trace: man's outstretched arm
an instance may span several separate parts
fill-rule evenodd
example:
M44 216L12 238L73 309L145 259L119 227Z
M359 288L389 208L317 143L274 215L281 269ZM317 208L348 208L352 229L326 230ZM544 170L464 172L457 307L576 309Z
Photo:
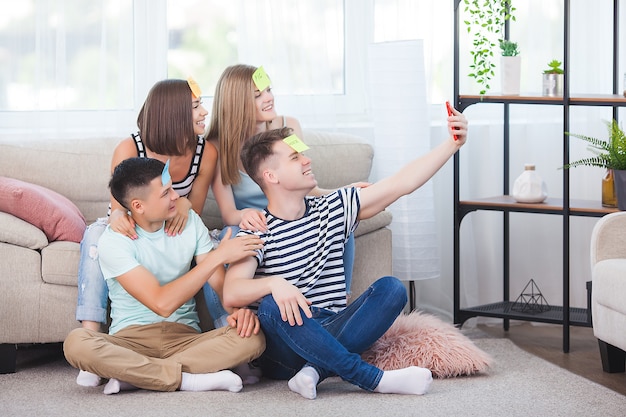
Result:
M399 198L416 190L428 181L458 150L466 142L467 134L467 122L464 116L454 109L454 115L448 118L448 125L449 139L439 145L428 153L410 162L393 175L383 179L360 191L360 206L359 219L365 219L373 216L386 208Z

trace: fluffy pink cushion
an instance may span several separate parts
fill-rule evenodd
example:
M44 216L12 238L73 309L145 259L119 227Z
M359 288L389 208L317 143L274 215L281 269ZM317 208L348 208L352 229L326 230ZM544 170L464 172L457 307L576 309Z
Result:
M0 210L19 218L41 229L45 234L49 242L58 240L80 242L82 238L86 225L84 217L80 211L69 199L54 191L38 185L6 177L0 177Z
M384 370L390 370L402 368L414 365L430 369L434 377L443 378L474 374L487 369L492 361L491 357L477 347L453 325L445 322L434 316L413 311L411 314L399 316L389 330L367 351L362 354L363 359Z

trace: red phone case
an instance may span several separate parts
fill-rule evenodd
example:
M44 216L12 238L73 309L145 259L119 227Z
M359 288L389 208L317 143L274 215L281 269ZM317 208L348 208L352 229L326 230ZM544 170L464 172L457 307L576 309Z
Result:
M446 106L447 112L449 116L452 116L452 109L450 104L449 101L446 101ZM458 140L458 139L457 135L454 135L454 140Z

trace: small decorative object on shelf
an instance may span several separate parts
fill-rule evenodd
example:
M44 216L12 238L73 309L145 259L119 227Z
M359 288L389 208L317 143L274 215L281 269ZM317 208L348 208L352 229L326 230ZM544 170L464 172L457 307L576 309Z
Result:
M543 71L543 86L542 91L544 96L563 96L564 70L559 66L563 63L557 60L553 60L548 63L549 68Z
M472 58L471 60L469 77L474 78L480 89L480 96L485 95L490 89L490 82L495 73L496 64L493 62L497 40L502 39L505 32L505 21L516 21L514 14L516 10L512 5L512 0L493 0L489 1L479 0L463 0L465 5L465 11L467 18L463 20L472 39L473 48L470 52Z
M614 194L617 200L617 207L621 210L626 210L626 177L626 158L626 133L622 130L615 119L610 122L606 122L609 134L609 138L605 140L578 134L566 132L566 134L583 140L589 143L589 148L596 156L580 159L562 167L566 169L583 165L604 168L611 171L612 177L605 176L602 181L602 185L603 205L610 207L610 203L605 205L605 187L607 196L611 195L609 190L611 179L614 181Z
M499 41L502 55L501 58L502 71L501 76L501 91L503 95L520 95L520 89L521 59L519 52L517 43L509 40L501 39Z
M532 278L522 291L522 292L511 307L511 310L527 313L542 313L550 310L550 305L549 305L536 284Z
M547 197L547 186L539 174L535 170L535 164L525 164L525 169L519 177L514 182L512 194L513 198L519 203L542 203Z
M626 73L624 73L623 92L623 94L626 98Z
M604 207L613 208L617 207L617 198L615 190L615 175L612 169L607 169L605 175L602 179L602 206Z

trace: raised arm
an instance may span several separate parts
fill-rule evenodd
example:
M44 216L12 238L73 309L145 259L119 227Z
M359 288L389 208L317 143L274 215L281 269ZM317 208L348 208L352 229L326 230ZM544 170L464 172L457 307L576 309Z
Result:
M403 167L393 175L383 179L361 190L359 219L365 219L373 216L383 210L403 195L410 194L428 181L458 150L465 143L467 136L467 122L464 116L457 110L453 110L453 115L448 118L448 128L449 138L428 153L412 161ZM458 139L453 139L455 134Z
M110 195L111 214L110 215L109 222L114 231L132 238L136 238L135 224L125 208ZM110 171L112 173L116 166L124 160L138 156L136 147L133 138L129 137L119 142L115 148L112 157Z
M191 208L199 215L201 215L205 204L209 188L213 181L216 171L218 152L212 142L206 141L200 166L188 198L191 204Z

